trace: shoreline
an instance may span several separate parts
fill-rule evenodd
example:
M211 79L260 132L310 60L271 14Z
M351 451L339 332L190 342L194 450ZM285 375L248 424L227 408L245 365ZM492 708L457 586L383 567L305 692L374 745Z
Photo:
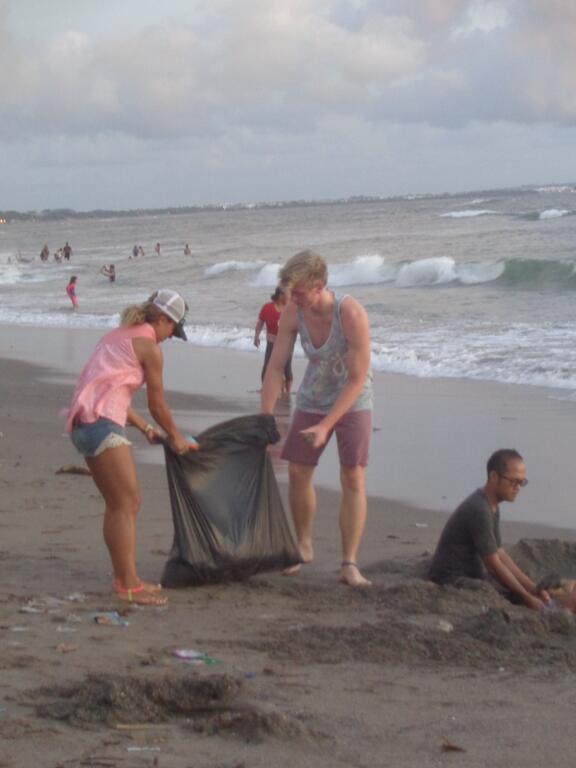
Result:
M375 376L375 410L371 458L366 477L368 496L393 500L413 506L447 513L484 481L485 462L492 451L500 447L514 447L525 457L530 484L514 505L505 505L503 517L512 521L551 525L564 529L576 529L571 500L576 493L576 479L573 475L571 460L576 423L576 408L571 400L557 398L552 390L507 384L455 379L428 379L378 372ZM259 412L259 357L242 352L198 347L171 341L164 345L166 390L178 396L169 400L185 430L197 433L217 421L241 413ZM70 386L101 334L102 330L53 329L0 325L0 358L17 359L43 366L42 380ZM318 487L338 488L338 465L334 439L329 445L315 475ZM281 433L289 424L290 408L280 402L277 413ZM196 396L212 399L212 407L193 408ZM296 386L304 370L305 360L294 360ZM69 401L62 396L62 408Z

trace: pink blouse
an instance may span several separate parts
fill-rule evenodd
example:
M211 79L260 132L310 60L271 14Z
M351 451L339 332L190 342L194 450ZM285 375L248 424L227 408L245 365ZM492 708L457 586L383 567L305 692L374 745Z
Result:
M123 426L126 424L128 410L133 393L144 384L144 372L134 352L132 341L136 338L147 338L155 342L156 336L153 328L148 322L139 325L122 326L106 334L98 343L92 355L84 367L77 382L66 421L66 431L71 433L74 422L91 423L103 416Z

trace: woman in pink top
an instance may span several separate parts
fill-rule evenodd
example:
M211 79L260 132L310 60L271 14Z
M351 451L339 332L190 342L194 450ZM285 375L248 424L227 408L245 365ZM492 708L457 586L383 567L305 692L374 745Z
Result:
M158 441L165 434L172 450L182 455L192 448L177 428L165 400L163 384L163 357L159 344L173 336L186 339L183 322L187 308L185 301L177 292L162 288L141 305L128 307L122 314L120 327L105 335L99 342L79 377L68 414L67 429L76 448L83 455L95 482L105 501L104 538L111 557L114 574L113 589L122 600L145 605L163 605L167 600L159 595L160 585L146 583L138 577L135 560L136 542L136 518L140 504L140 495L131 446L124 429L126 424L137 427L151 444ZM146 382L148 408L161 430L150 424L131 407L131 395Z
M66 291L69 298L72 304L73 311L78 309L78 300L76 294L76 290L77 276L72 276L69 281L66 287Z

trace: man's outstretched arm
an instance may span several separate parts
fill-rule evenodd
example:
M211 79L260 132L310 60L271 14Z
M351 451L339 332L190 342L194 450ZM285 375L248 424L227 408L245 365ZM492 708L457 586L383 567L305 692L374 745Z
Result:
M500 548L495 554L484 557L484 562L491 575L495 578L506 588L519 597L526 606L534 610L538 610L542 608L544 604L543 600L531 593L521 582L505 562L506 553ZM504 559L501 554L504 554Z
M527 591L532 595L538 597L545 602L549 601L550 597L546 591L538 591L536 584L524 573L507 552L503 549L499 549L499 554L502 561Z

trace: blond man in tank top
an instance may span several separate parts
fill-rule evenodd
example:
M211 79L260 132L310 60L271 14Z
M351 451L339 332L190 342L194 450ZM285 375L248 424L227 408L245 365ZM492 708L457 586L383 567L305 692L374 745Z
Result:
M334 431L337 436L342 494L339 517L342 545L340 581L354 587L370 585L362 575L357 564L357 555L366 520L365 468L368 462L373 404L369 324L365 309L351 296L336 297L327 287L327 266L323 258L312 251L303 251L292 257L280 271L280 286L291 298L281 317L278 334L263 384L261 403L263 413L272 413L281 390L284 366L291 355L298 335L308 360L308 366L297 396L296 408L282 454L289 462L289 501L303 564L313 560L313 525L316 509L316 500L313 479L315 467ZM300 565L288 572L298 572Z

